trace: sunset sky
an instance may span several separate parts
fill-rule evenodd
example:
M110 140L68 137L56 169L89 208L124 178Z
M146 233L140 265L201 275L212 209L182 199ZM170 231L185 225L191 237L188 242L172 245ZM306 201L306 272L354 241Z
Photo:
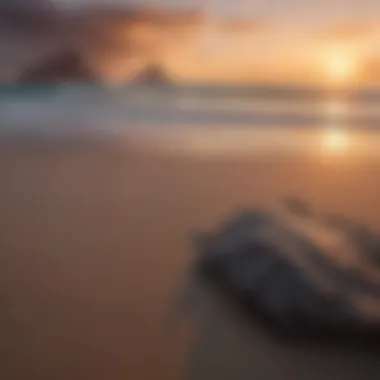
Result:
M206 21L185 41L181 36L174 35L174 44L172 49L167 49L164 58L165 64L176 77L186 81L281 82L329 85L333 86L353 84L380 84L380 0L210 0L206 1L198 0L129 1L123 0L51 0L58 8L67 9L86 6L109 5L121 6L153 4L165 8L169 7L199 9L207 15ZM228 28L228 20L245 19L240 28ZM124 61L114 63L113 70L123 70Z
M179 7L200 8L215 18L228 17L243 17L261 26L233 33L210 27L204 27L195 44L184 54L173 53L167 63L178 75L188 79L254 81L263 80L268 81L311 82L331 84L380 81L380 3L376 0L255 0L161 0L153 3L157 5ZM121 6L127 4L144 4L148 2L117 0L57 0L62 5L80 5L115 4Z
M290 0L286 1L276 0L259 1L241 0L242 8L240 15L233 5L237 3L230 1L214 0L209 7L215 16L221 15L249 17L261 26L251 31L236 33L231 35L224 33L213 33L213 37L205 35L204 52L199 54L199 59L212 62L209 72L203 71L203 76L223 76L222 72L236 66L236 70L230 70L230 79L275 82L301 82L332 85L363 83L378 83L380 79L380 4L375 0L321 0L317 1L307 0Z
M341 21L357 21L371 19L380 17L380 3L376 0L276 0L210 0L206 1L198 0L157 0L155 1L135 0L53 0L58 5L67 6L90 5L109 5L152 4L177 7L182 6L194 8L199 7L206 9L218 15L241 15L264 19L270 22L280 23L292 27L303 27L308 28L312 26L316 26L326 23Z

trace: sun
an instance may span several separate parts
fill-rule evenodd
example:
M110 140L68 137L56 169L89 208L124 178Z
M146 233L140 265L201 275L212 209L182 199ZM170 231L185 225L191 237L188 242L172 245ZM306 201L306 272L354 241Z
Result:
M327 64L327 68L329 76L333 79L340 81L344 81L349 79L353 76L354 70L354 65L351 59L347 57L343 56L335 56L337 57L332 56Z
M323 58L322 67L323 65L325 73L330 83L347 83L353 81L357 68L357 60L354 54L347 49L339 46L333 46L328 48Z

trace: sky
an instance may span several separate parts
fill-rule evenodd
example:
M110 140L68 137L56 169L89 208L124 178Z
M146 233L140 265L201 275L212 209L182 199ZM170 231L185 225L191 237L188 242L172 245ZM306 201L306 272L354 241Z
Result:
M151 2L140 0L54 0L61 6L72 6L147 4L177 7L200 8L216 18L248 18L262 26L252 31L230 34L209 29L205 30L198 40L199 43L185 54L173 53L168 63L175 72L194 79L220 79L243 80L287 81L326 82L337 83L374 80L374 74L366 72L373 62L379 67L376 80L380 81L380 49L380 0L185 0L158 0Z
M178 7L182 6L191 7L202 7L217 15L243 15L248 17L264 19L270 22L292 24L294 23L305 26L315 25L339 21L349 21L370 18L380 16L380 2L377 0L206 0L160 0L152 1L134 0L130 1L124 0L54 0L55 3L64 6L77 6L103 4L102 5L112 4L121 6L133 3L139 4L144 3L149 3L173 6Z
M198 33L193 44L185 49L178 47L165 57L165 63L176 76L193 80L224 80L290 82L325 83L335 85L351 82L380 82L380 0L183 0L159 0L153 1L135 0L51 0L58 7L67 8L102 5L123 6L149 4L166 7L201 9L212 16L215 20L226 18L239 18L250 19L255 27L244 31L233 32L215 28L211 22Z

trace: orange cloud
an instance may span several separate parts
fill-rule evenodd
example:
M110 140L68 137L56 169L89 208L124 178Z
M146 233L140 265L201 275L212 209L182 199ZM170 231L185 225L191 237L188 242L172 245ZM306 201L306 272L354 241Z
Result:
M374 25L370 22L363 22L361 23L345 23L332 26L317 32L317 37L322 40L329 41L334 41L351 42L357 40L364 39L369 37L373 34L375 30Z
M239 33L243 32L244 33L257 32L261 32L268 29L269 25L263 21L247 19L229 19L227 20L223 20L219 23L221 31L229 33Z

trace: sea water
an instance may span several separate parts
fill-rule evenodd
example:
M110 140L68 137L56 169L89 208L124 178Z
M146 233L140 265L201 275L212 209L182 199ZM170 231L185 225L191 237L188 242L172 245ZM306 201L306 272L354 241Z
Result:
M1 116L0 135L22 136L29 134L63 135L68 134L139 135L157 138L164 136L171 146L181 146L181 150L189 146L223 149L229 146L239 147L240 151L255 149L267 142L287 145L292 148L294 144L305 145L311 133L317 133L328 148L345 144L348 133L355 136L357 144L363 136L377 145L380 137L380 92L375 90L347 91L323 91L313 89L254 87L170 86L134 86L68 85L43 85L1 86L0 91L0 112ZM371 151L377 147L371 146Z

